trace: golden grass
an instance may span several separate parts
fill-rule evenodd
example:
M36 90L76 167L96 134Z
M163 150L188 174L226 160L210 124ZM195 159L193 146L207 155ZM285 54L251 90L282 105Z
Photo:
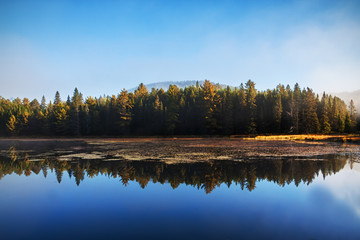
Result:
M271 135L265 136L261 135L253 137L245 137L242 139L247 140L257 140L274 141L278 140L279 141L289 140L294 141L325 141L348 142L360 142L360 136L358 135L340 135L342 134L337 135L333 135L313 134L301 134L297 135Z

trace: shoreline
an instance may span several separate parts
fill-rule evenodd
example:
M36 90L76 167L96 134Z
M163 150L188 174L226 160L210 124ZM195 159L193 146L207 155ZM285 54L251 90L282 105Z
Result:
M55 138L0 138L0 156L7 158L14 156L20 157L30 161L34 159L51 159L63 161L74 161L83 159L88 160L103 160L110 161L123 160L136 161L157 160L171 163L204 161L219 160L232 160L247 159L251 160L273 158L311 158L320 160L327 155L342 155L347 154L352 155L355 159L360 159L360 145L349 142L334 142L293 140L289 139L285 140L279 138L275 140L267 138L267 140L262 139L224 138L177 138Z
M121 142L125 140L178 140L202 140L211 139L209 140L218 139L245 140L262 141L311 141L334 142L343 142L360 143L360 134L293 134L295 135L287 134L263 134L259 135L229 135L225 136L221 135L194 135L186 136L188 135L160 136L22 136L6 137L0 136L0 141L8 141L12 140L21 141L85 141L89 140Z

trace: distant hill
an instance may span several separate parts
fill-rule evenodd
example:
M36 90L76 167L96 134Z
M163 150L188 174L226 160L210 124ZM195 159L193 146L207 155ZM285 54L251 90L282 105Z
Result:
M357 114L360 115L360 90L356 90L356 91L349 92L345 92L333 93L332 95L336 96L344 100L347 105L349 106L351 99L353 100L357 111Z
M176 85L180 88L183 88L191 86L195 86L197 81L201 86L204 82L204 80L196 81L198 80L188 80L184 81L169 81L152 83L148 84L144 84L149 91L151 91L152 88L159 89L163 88L166 92L169 87L169 85ZM132 92L136 90L139 87L136 87L129 89L128 92ZM221 84L219 85L223 88L226 88L227 86L228 85ZM218 84L219 83L215 83L211 82L214 84Z

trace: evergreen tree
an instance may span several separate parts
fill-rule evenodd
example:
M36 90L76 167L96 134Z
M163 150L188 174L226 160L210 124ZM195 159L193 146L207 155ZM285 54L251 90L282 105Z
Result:
M136 90L135 90L132 102L133 108L133 120L131 126L133 130L133 133L138 134L146 134L148 123L149 125L148 118L147 103L149 95L149 93L147 89L143 83L142 82Z
M245 133L246 129L246 113L245 115L246 109L246 95L244 86L241 83L239 91L236 91L234 99L234 108L235 134L241 134Z
M47 107L47 105L46 101L45 96L42 96L40 107L43 112Z
M299 133L300 129L300 116L301 102L302 104L301 97L301 92L300 87L298 83L296 83L294 87L294 95L293 93L294 99L293 97L294 104L292 105L293 109L291 110L292 112L292 121L293 125L294 133Z
M170 85L168 90L166 93L166 100L165 104L166 110L166 125L167 133L171 135L175 133L176 128L179 122L179 107L180 93L179 88L175 85Z
M53 111L53 118L54 116L53 125L53 131L56 133L54 134L63 135L67 135L69 131L68 130L68 116L69 108L68 106L64 106L63 103L58 103L60 104L55 105Z
M256 133L256 94L255 83L250 80L249 79L245 86L246 96L246 117L247 117L246 121L247 133L253 134Z
M323 114L321 120L321 133L326 134L327 134L331 132L331 127L328 116L325 114Z
M202 112L205 122L208 133L210 133L214 126L216 126L216 119L215 119L213 114L215 109L214 101L215 93L216 95L215 87L210 81L206 80L205 80L204 84L201 87L201 91L200 91L202 103Z
M56 92L54 100L54 103L52 104L57 105L61 103L61 101L60 94L57 90Z
M68 100L66 106L70 108L69 118L69 122L70 130L72 135L79 136L80 134L80 107L82 106L83 100L82 95L78 90L76 87L74 90L73 96L70 102L70 98L68 96Z
M281 131L281 127L282 113L282 105L281 96L279 92L276 92L274 105L273 110L274 121L275 123L274 127L274 131L278 133Z
M350 118L348 114L347 113L345 118L344 125L344 130L346 133L350 133L354 130L353 129Z
M343 133L345 130L345 124L344 120L340 114L339 113L337 120L337 129L339 133Z
M351 98L351 100L349 106L349 112L350 128L350 132L352 132L356 131L356 123L357 113L354 102Z
M90 135L91 133L91 123L90 112L88 104L85 104L84 109L84 120L82 125L83 127L83 132L82 130L83 135Z
M66 105L69 106L71 105L71 100L69 94L66 101Z
M311 89L307 87L307 91L303 94L305 94L303 104L304 104L303 109L303 125L302 123L303 128L303 132L310 133L315 133L319 132L320 128L320 126L318 118L316 111L316 101L315 96Z
M326 134L330 133L331 131L331 126L329 118L329 114L330 108L328 98L329 98L324 92L321 100L319 113L320 119L320 127L321 133Z
M127 134L129 133L128 129L131 119L131 112L132 106L129 100L129 97L127 92L124 88L118 96L116 101L117 115L118 113L117 125L118 129L116 130L121 134Z
M233 94L231 88L228 86L224 92L223 99L223 106L221 114L223 125L222 123L223 134L229 135L234 133L234 113L233 98Z

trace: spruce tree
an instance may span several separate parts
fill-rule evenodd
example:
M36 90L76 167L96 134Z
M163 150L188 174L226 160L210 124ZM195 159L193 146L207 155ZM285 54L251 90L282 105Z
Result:
M349 116L351 129L350 131L352 132L356 130L357 117L357 113L355 105L353 100L351 99L349 106Z
M42 95L42 98L40 106L41 110L45 110L47 106L46 100L44 95L43 97Z
M340 114L338 114L337 121L337 129L339 133L343 133L345 130L345 124L344 120Z
M82 95L78 90L76 87L74 90L73 96L71 99L71 103L69 96L68 99L66 106L70 107L70 114L69 119L71 134L77 136L81 135L80 134L80 105L81 107L83 101L82 96Z
M256 133L256 94L255 83L250 80L249 79L245 86L246 98L246 123L247 133L252 134Z
M303 110L304 114L303 115L303 131L307 133L315 133L319 132L320 128L320 126L318 118L316 111L317 110L316 105L316 100L313 91L309 88L308 87L306 92L304 92L305 96L304 95Z
M329 114L330 108L328 98L329 98L324 91L320 104L320 109L319 113L320 119L320 129L321 133L326 134L330 133L331 131L331 126L329 118Z
M60 94L57 90L56 92L54 102L53 104L56 105L60 104L61 102Z
M204 84L201 86L201 90L202 106L202 110L204 121L205 119L206 126L208 133L211 133L215 125L216 127L216 120L214 117L214 112L215 108L214 101L215 93L216 95L215 87L210 81L206 80L205 80Z
M298 83L296 83L294 87L294 104L293 109L292 120L294 128L294 133L299 133L300 129L300 112L302 100L301 99L301 91L300 87Z
M273 110L274 121L275 123L274 127L274 131L278 133L281 131L281 127L282 111L282 106L281 95L278 91L275 96L275 100Z
M132 106L129 100L129 97L127 92L124 88L116 99L116 110L118 117L116 121L117 121L117 131L121 134L128 134L129 132L129 126L131 119L131 112Z
M349 133L351 133L353 130L350 118L348 114L347 113L345 118L344 125L344 132Z
M170 85L168 90L166 93L166 100L165 104L166 108L166 129L168 134L174 134L176 129L179 122L179 105L180 95L179 88L175 85Z

